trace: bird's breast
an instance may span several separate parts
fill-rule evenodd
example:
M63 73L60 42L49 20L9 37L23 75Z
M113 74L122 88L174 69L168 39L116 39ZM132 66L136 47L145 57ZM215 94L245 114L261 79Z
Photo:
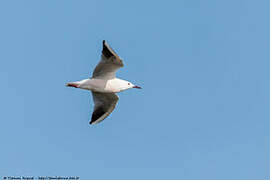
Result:
M119 86L117 86L117 84L114 79L110 79L112 80L108 80L106 83L105 90L106 92L115 93L120 92Z

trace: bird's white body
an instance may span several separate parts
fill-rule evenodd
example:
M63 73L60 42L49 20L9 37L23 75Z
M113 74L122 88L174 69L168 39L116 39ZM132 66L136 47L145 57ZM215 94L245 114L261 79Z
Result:
M134 85L128 81L117 78L107 80L95 78L90 78L92 79L86 79L79 81L70 83L70 84L74 84L77 88L85 89L86 90L90 90L95 92L106 93L117 93L134 87Z

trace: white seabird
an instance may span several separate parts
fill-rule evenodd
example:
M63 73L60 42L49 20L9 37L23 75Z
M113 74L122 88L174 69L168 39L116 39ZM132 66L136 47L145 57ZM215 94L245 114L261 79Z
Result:
M135 85L128 81L117 78L115 74L118 69L124 66L122 61L118 55L112 50L107 43L103 39L103 48L100 63L96 66L91 79L90 78L79 81L67 83L66 86L84 89L92 92L93 99L95 104L91 119L90 124L96 124L100 122L106 118L114 109L117 103L119 98L116 93L132 88L136 88L141 89L141 87Z

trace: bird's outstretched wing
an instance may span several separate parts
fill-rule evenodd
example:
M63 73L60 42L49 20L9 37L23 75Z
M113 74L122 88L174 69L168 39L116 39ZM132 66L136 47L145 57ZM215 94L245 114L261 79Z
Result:
M113 50L114 49L110 48L108 44L103 39L103 48L102 52L101 59L98 65L96 66L92 76L94 78L111 79L115 78L115 74L118 69L124 66L122 61L119 57Z
M90 123L91 124L96 124L100 122L106 118L114 109L117 103L119 98L118 97L115 93L104 93L92 92L93 99L95 104L94 109Z

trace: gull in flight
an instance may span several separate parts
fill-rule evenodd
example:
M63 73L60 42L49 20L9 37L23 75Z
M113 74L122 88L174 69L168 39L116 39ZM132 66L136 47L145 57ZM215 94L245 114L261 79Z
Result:
M120 68L124 66L122 61L120 58L107 43L103 39L103 48L100 62L95 68L91 78L86 79L79 81L67 83L66 86L71 87L79 88L91 91L93 99L95 104L91 119L90 124L96 124L100 122L106 118L114 109L117 103L119 98L116 93L132 88L136 88L141 89L141 87L135 85L128 81L116 78L116 71Z

